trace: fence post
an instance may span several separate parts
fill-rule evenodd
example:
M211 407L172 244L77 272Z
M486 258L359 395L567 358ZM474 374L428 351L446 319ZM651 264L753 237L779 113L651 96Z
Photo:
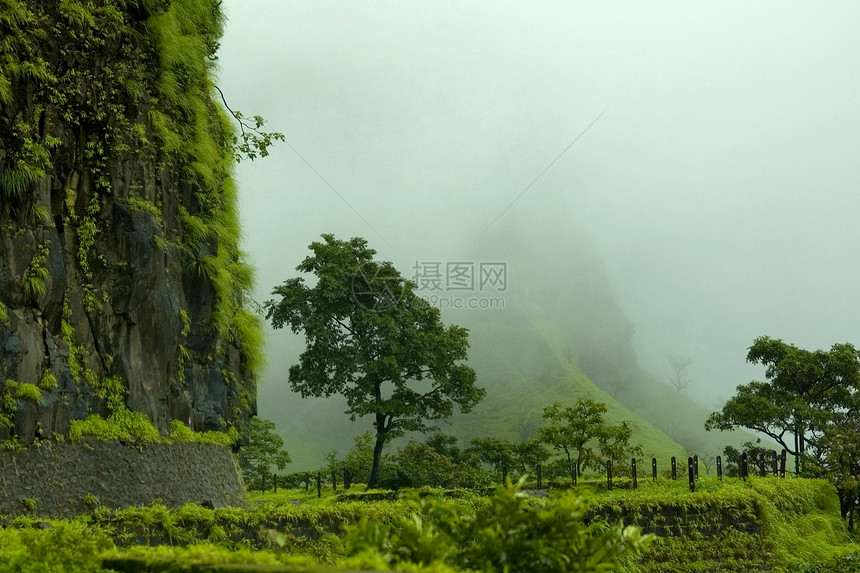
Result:
M542 475L541 466L539 463L537 466L537 476L536 474L537 480L537 488L540 489L542 488Z
M721 456L718 455L716 458L716 462L717 474L718 479L722 479L722 461Z
M632 458L632 485L633 489L637 489L638 488L637 465L636 458Z
M689 488L691 492L695 491L695 475L694 462L693 457L688 457L688 474Z
M570 467L571 469L572 486L575 487L577 486L578 470L578 466L577 462L573 462Z
M739 458L738 463L739 477L745 480L748 476L748 456L747 452L743 452Z
M765 477L766 475L766 471L765 456L762 452L759 456L759 461L758 459L759 467L759 476L761 477Z
M348 468L344 468L343 473L343 475L344 489L348 490L351 486L351 480L352 478L351 473Z
M316 477L316 481L318 498L321 498L321 474L318 470Z
M771 459L772 473L775 478L778 474L778 469L777 454L775 450L774 449L771 453Z
M607 480L607 489L610 490L612 489L612 464L611 460L607 460L606 462Z
M671 475L673 480L677 480L676 460L675 456L672 456L671 461Z
M656 458L652 456L652 481L655 482L657 481L657 465Z
M787 450L783 449L780 456L780 477L785 478L786 468Z
M699 465L698 456L694 454L693 459L694 475L695 479L698 479L699 475Z

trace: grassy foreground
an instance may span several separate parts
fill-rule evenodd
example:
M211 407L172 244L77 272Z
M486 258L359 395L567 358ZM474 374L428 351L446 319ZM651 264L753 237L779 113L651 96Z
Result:
M586 529L590 540L601 535L633 535L633 531L603 525L601 521L632 523L658 534L641 557L619 545L622 566L606 570L653 572L725 571L846 572L860 570L860 545L851 540L839 516L835 495L826 481L765 478L744 481L702 478L692 494L683 482L641 480L639 490L627 489L629 482L619 481L611 492L599 481L585 481L574 494L553 489L545 500L502 494L501 500L465 491L445 492L429 491L388 501L384 492L363 493L363 488L353 487L348 496L327 489L319 500L315 491L291 490L250 496L256 507L249 511L232 508L210 509L190 504L174 511L159 505L118 510L101 509L68 521L23 517L8 520L0 533L0 573L58 571L238 571L230 564L256 564L263 568L241 568L245 571L274 571L273 566L300 567L303 571L336 570L466 571L451 564L469 562L472 570L494 571L494 551L516 545L518 552L536 551L535 555L551 555L561 545L560 562L580 550L572 539ZM457 535L479 537L495 523L504 525L479 544L464 543ZM594 522L584 529L563 524L570 515ZM535 532L543 523L554 526ZM359 531L345 540L349 530ZM532 570L581 570L540 568Z

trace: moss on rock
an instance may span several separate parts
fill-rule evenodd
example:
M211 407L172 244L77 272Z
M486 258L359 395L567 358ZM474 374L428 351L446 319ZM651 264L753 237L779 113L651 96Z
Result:
M233 178L237 142L229 117L215 98L214 68L224 17L218 0L65 0L56 4L27 0L0 0L0 245L0 377L40 386L45 398L37 403L7 405L9 421L0 438L18 437L29 443L39 428L47 434L68 432L74 420L108 420L124 410L140 413L164 436L177 418L198 431L243 430L256 408L255 377L262 360L261 321L243 306L254 277L241 249L236 187Z

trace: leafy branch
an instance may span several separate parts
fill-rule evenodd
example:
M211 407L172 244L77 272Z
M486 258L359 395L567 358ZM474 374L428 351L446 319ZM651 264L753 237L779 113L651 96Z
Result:
M233 136L233 147L236 161L240 162L243 158L254 160L257 156L266 157L269 153L268 148L276 141L285 141L285 136L279 132L272 132L262 131L266 121L259 115L248 118L239 111L234 111L229 105L222 90L215 84L215 89L217 90L226 109L238 123L241 133L241 143L237 137Z

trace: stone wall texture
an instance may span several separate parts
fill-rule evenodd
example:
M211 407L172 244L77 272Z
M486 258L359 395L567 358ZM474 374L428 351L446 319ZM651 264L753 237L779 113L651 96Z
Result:
M157 499L169 507L176 507L192 502L219 507L228 506L247 507L247 499L234 455L228 447L202 443L185 443L129 445L113 441L95 442L55 443L46 441L23 452L0 452L0 509L3 515L31 514L62 517L91 512L97 506L116 508L148 504Z

